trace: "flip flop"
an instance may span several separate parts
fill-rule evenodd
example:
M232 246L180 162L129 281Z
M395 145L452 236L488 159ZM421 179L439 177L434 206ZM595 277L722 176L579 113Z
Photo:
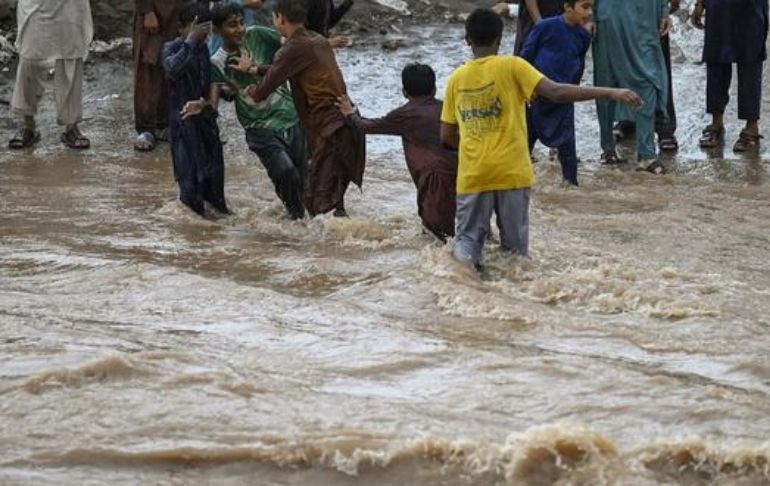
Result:
M40 139L40 135L39 131L23 127L19 129L9 141L8 144L9 149L18 150L34 146Z
M61 136L61 140L64 145L71 149L84 150L90 148L90 140L83 135L77 127L73 127L66 130Z
M148 152L152 151L156 147L157 143L156 137L152 133L148 132L144 132L139 134L134 144L134 150L142 152Z

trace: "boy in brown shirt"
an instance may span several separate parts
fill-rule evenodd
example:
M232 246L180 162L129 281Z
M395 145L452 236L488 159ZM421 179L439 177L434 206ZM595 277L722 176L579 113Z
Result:
M261 102L288 80L291 84L292 94L301 123L308 138L311 155L311 161L303 193L303 203L311 216L334 211L334 216L345 216L344 195L351 181L360 187L362 183L365 161L365 139L355 128L346 125L344 117L336 105L338 98L347 94L346 86L331 46L326 38L304 28L307 12L302 0L279 0L274 11L274 24L287 41L276 54L273 64L267 70L259 84L248 88L249 95L256 101Z

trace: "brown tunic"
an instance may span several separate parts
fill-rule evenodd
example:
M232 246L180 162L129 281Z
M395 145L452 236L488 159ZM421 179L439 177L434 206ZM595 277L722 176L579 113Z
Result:
M407 166L417 189L418 212L426 228L442 239L454 235L456 200L456 185L458 158L457 152L448 149L440 143L440 120L443 102L433 97L423 97L410 100L404 105L392 111L382 118L368 119L355 115L348 116L348 121L365 134L398 135L402 137Z
M355 129L346 125L344 118L336 104L338 97L347 94L346 86L333 51L325 37L300 27L285 43L276 54L273 63L251 95L257 101L262 101L289 79L298 115L309 142L311 157L303 198L303 202L311 215L326 213L334 209L343 209L344 194L351 181L360 187L362 183L365 161L365 139Z
M168 123L168 110L166 100L166 82L160 60L162 48L165 43L175 39L178 34L178 16L185 0L135 0L135 12L133 36L133 50L135 65L135 84L134 103L136 128L138 132L151 131L166 127ZM160 27L157 33L151 34L144 29L144 15L155 11Z

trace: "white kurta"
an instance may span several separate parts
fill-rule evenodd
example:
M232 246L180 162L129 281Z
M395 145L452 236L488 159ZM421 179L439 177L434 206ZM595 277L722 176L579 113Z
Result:
M29 60L50 62L59 59L72 59L85 58L88 52L88 48L93 38L93 23L89 0L19 0L17 10L18 32L16 44L20 57Z

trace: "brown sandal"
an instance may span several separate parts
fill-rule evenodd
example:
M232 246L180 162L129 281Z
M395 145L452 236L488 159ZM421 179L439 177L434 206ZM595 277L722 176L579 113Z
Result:
M704 149L711 149L719 147L723 141L724 135L724 126L712 125L707 126L702 132L703 134L699 140L700 147Z
M90 148L90 140L83 135L77 127L73 127L67 129L61 136L61 140L64 145L71 149L84 150Z
M759 143L763 136L756 133L752 133L745 130L741 130L738 140L734 143L733 151L739 153L746 152L759 146Z

